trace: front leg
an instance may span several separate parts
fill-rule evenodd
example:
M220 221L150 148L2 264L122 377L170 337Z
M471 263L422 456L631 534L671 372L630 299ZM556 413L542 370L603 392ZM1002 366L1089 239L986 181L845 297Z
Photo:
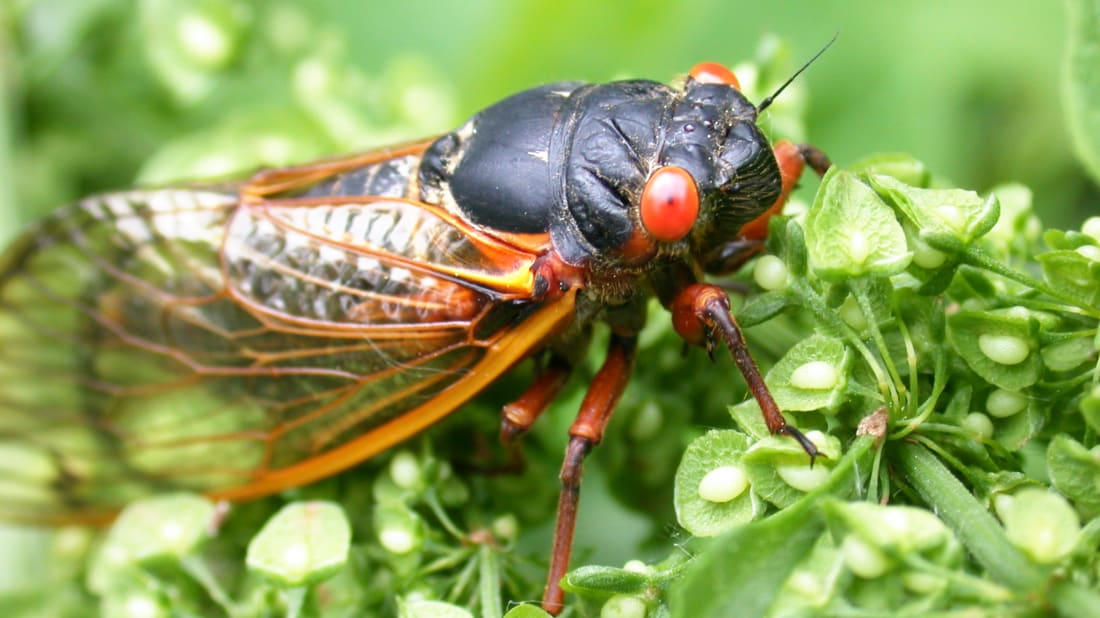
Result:
M781 413L748 349L741 330L732 314L728 293L720 287L712 284L694 283L683 288L673 299L670 305L674 328L688 343L705 346L708 352L712 352L717 345L724 342L729 349L735 363L742 374L753 396L759 404L769 431L773 434L788 435L796 440L813 460L819 453L815 445L796 428L787 424Z

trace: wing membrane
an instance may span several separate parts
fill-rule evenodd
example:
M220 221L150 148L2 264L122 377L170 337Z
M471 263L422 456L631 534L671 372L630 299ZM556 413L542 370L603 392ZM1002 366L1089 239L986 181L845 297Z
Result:
M532 253L494 239L432 207L400 199L340 198L241 202L234 193L202 190L164 190L101 195L64 210L25 235L3 258L0 281L0 516L37 520L93 516L153 490L181 488L228 496L256 495L303 482L346 467L415 432L462 403L571 318L572 296L545 308L530 304ZM501 328L477 328L477 324L504 324Z

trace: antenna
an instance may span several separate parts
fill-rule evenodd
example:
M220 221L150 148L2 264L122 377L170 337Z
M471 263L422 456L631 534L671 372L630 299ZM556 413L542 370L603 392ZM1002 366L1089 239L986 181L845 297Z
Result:
M757 114L762 112L802 73L828 49L836 40L839 33L836 33L819 51L804 64L772 94L764 99L757 107Z

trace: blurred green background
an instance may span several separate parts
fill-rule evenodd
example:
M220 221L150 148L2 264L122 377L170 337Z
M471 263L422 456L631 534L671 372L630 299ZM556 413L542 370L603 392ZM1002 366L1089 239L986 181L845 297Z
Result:
M149 182L222 175L233 170L302 160L441 132L500 97L534 84L561 79L603 80L629 76L668 81L705 58L731 64L752 58L768 33L780 38L794 67L839 32L837 43L799 81L808 94L807 137L843 165L873 152L904 151L923 159L936 172L967 188L984 189L1008 179L1031 184L1048 224L1065 226L1081 221L1093 188L1072 158L1061 113L1059 80L1064 28L1061 3L1031 0L952 2L947 0L730 2L719 0L632 3L477 1L446 3L412 0L403 3L327 0L298 3L274 0L9 0L0 4L0 85L4 92L0 125L0 225L5 234L38 214L88 192Z

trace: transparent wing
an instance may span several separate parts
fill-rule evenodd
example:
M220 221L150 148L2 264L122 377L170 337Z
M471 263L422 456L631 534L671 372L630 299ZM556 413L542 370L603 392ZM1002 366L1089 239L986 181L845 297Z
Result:
M21 237L0 264L0 517L41 520L95 517L149 491L180 488L227 496L257 495L301 483L346 467L407 436L462 403L572 317L571 295L551 309L531 304L533 254L501 243L423 204L397 199L346 198L241 202L235 193L199 190L161 190L96 196L62 211Z

